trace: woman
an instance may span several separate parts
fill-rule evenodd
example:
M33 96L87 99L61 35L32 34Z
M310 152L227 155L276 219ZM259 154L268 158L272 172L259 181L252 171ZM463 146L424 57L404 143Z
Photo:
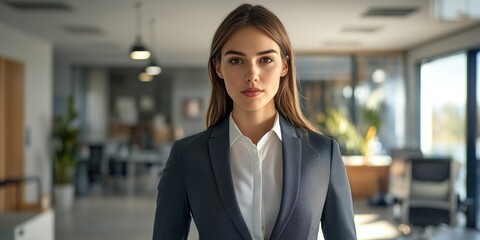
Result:
M335 141L317 133L303 116L300 109L296 83L293 53L289 39L281 22L275 15L263 7L244 4L235 9L225 18L214 35L208 67L212 88L211 99L207 114L207 130L179 141L173 145L170 157L159 185L153 239L187 239L191 217L193 217L201 239L282 239L289 240L316 239L321 224L325 239L345 240L356 239L350 188L338 145Z

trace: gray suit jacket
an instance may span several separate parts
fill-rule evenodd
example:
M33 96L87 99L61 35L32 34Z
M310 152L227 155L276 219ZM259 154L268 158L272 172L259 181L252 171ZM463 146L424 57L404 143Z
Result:
M227 117L223 122L200 133L175 142L158 187L158 195L153 234L154 240L179 239L187 239L191 217L193 217L201 239L210 240L222 239L227 240L252 239L244 221L236 199L229 158L229 122ZM349 183L337 143L331 139L313 132L306 132L293 126L280 116L280 123L282 134L283 164L283 183L281 205L270 239L279 240L304 240L317 239L320 222L326 240L347 240L356 239L356 232L353 217L352 201Z

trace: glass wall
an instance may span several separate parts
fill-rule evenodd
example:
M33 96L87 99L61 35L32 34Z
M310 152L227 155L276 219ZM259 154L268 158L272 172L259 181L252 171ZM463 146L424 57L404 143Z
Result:
M317 115L325 112L330 109L336 109L350 117L349 107L352 96L352 61L350 57L346 56L303 56L297 58L297 74L300 81L300 87L302 95L302 102L306 117L315 123L317 120Z
M355 104L358 122L356 126L361 127L372 125L371 122L376 120L371 118L377 116L379 123L377 131L379 143L383 145L382 149L388 150L394 147L403 146L405 137L405 92L403 58L401 55L386 55L384 56L361 56L357 57L358 71L357 75L358 82L355 91Z
M480 62L480 50L478 53L477 51L476 64L477 62L476 70L477 76L476 74L477 88L477 132L476 149L477 169L480 169L480 115ZM480 223L478 220L480 217L480 184L478 184L478 182L480 171L477 170L477 176L476 174L477 184L477 196L476 194L477 208L476 218L477 224L477 229L480 228Z
M477 55L477 71L476 69L477 75L476 77L477 81L477 85L476 83L477 89L477 130L476 153L477 160L480 161L480 83L478 82L480 79L480 52L478 52Z
M362 54L329 56L299 55L297 59L297 73L303 98L302 103L306 116L314 123L320 126L320 130L326 130L328 135L335 137L340 143L343 154L360 154L362 145L366 138L371 127L375 125L375 139L373 148L375 153L388 153L390 149L405 146L405 95L403 54L391 53L370 55ZM344 129L343 133L338 131L338 129Z
M466 153L466 128L467 72L467 60L465 52L462 52L433 60L422 64L420 71L420 126L421 132L420 136L421 150L426 155L433 155L450 156L455 160L461 163L461 167L459 178L459 184L458 189L461 197L465 197L465 175Z

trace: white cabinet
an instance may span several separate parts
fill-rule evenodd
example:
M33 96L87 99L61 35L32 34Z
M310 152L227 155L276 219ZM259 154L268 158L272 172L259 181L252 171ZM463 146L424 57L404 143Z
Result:
M41 212L30 213L18 212L12 212L0 213L0 240L54 240L54 214L53 210L49 209Z

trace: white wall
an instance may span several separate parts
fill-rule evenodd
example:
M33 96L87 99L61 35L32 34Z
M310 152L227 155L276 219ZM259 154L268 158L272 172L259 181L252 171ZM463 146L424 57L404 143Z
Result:
M108 92L109 85L108 72L106 69L89 69L86 75L87 86L86 87L85 130L85 134L87 142L103 142L107 140L108 116L109 112L108 103L109 99Z
M419 146L420 144L415 138L417 130L419 131L418 127L415 128L415 121L418 117L415 112L415 88L417 80L415 74L415 65L421 61L421 60L431 58L445 54L451 53L457 51L466 50L471 48L480 47L480 26L479 26L457 34L452 35L412 49L407 52L407 132L407 142L409 146Z
M172 118L173 127L181 127L184 132L184 136L188 136L206 129L205 121L206 111L208 106L211 87L208 78L207 72L205 68L195 69L175 72L177 73L172 76L173 94L172 95L173 99ZM201 101L201 113L199 118L195 119L187 119L183 117L182 108L183 101L192 98L199 98Z
M25 146L25 176L37 176L41 177L41 185L43 193L49 193L51 186L51 162L50 137L52 118L52 85L53 51L52 44L44 40L24 33L10 27L0 21L0 55L9 58L22 62L25 67L25 128L30 139L26 139L29 144ZM26 189L26 201L35 201L35 185L31 184Z

